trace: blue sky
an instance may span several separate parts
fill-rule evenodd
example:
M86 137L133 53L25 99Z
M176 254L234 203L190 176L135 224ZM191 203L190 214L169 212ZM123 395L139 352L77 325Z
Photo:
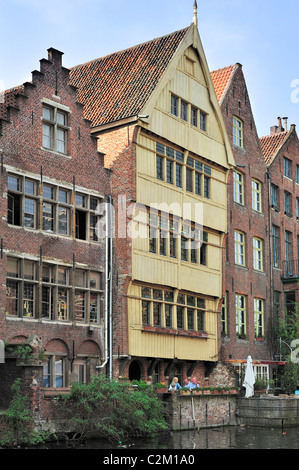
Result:
M187 26L192 22L194 0L152 0L148 1L132 0L50 0L0 0L0 24L1 38L0 61L0 90L7 89L31 79L31 71L39 68L39 60L47 56L47 49L52 46L64 52L63 63L64 67L70 67L178 30ZM285 3L280 0L211 0L197 0L199 29L210 70L221 68L238 62L242 64L258 131L260 136L268 134L270 126L276 124L278 116L289 118L289 124L299 125L299 45L298 20L299 4L298 0L289 0Z

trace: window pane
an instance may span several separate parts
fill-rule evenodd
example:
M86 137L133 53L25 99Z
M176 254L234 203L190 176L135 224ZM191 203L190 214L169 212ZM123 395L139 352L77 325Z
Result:
M43 197L47 199L53 199L54 191L52 187L51 186L43 185Z
M68 235L68 224L69 216L68 218L69 213L69 209L67 209L64 207L59 206L58 209L58 232L59 234Z
M66 131L58 129L57 130L57 151L61 153L66 153L66 135L67 135Z
M11 277L15 277L15 278L19 277L19 263L17 259L13 258L7 258L7 276Z
M150 323L150 302L146 301L142 301L142 324L145 325L149 325Z
M53 130L52 126L45 124L43 124L43 147L51 149L53 148Z
M32 195L35 195L35 183L32 181L26 179L25 182L25 193Z
M20 190L20 182L18 177L12 176L8 176L8 189L10 189L18 191Z
M13 281L7 280L6 285L6 310L5 310L8 315L17 315L18 313L18 283Z
M43 206L43 230L53 232L54 230L54 207L53 205L48 203L44 203Z
M92 292L90 295L90 322L97 323L99 319L99 298L98 294L93 294Z
M35 226L35 201L31 199L25 198L24 203L24 225L25 227L34 228Z

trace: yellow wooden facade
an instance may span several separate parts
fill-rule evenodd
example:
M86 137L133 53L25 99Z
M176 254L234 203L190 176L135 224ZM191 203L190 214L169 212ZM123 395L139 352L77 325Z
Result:
M204 54L196 26L192 26L186 36L142 114L149 118L141 118L136 147L136 182L137 206L132 227L134 234L132 242L132 276L128 294L129 355L133 356L200 361L218 361L217 325L219 318L219 301L222 296L222 266L223 238L226 231L227 209L227 180L228 170L234 163ZM149 214L145 212L153 207L158 208L161 215L173 214L193 222L200 222L207 238L206 247L206 262L201 264L197 253L197 262L192 262L189 254L188 261L182 260L180 255L181 231L178 235L176 257L170 255L170 243L168 238L165 253L151 252L149 248ZM174 181L167 181L167 154L163 159L164 180L157 179L157 143L183 155L181 166L182 187L178 187ZM207 167L209 176L209 197L196 194L195 190L191 191L186 188L187 169L189 156L202 170L202 178ZM171 110L171 96L187 104L187 120L174 116ZM206 117L206 131L191 124L191 107L203 112ZM183 327L177 328L177 308L183 305L177 301L179 294L184 294L186 300L183 306ZM204 301L204 332L200 331L196 317L203 313L202 308L196 309ZM161 320L159 328L154 326L154 310L156 302L160 304L159 309ZM187 305L187 298L193 303L195 299L193 328L189 329L188 316L192 315L192 305ZM147 287L152 292L152 298L143 298L142 289ZM171 310L171 324L166 325L165 309ZM148 310L148 321L146 326L142 314L144 304ZM171 293L172 299L167 303L165 293ZM162 291L162 299L155 299L153 295L159 295ZM174 175L177 162L173 160Z

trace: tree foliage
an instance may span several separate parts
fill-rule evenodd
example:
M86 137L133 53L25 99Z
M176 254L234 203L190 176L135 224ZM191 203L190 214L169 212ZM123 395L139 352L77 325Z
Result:
M123 383L108 379L104 376L94 376L88 384L74 383L71 387L70 394L59 396L59 401L76 426L77 433L73 435L73 439L79 439L83 440L91 436L96 435L114 441L119 441L129 437L145 437L168 429L163 403L158 399L152 388L142 383L133 386L128 383Z

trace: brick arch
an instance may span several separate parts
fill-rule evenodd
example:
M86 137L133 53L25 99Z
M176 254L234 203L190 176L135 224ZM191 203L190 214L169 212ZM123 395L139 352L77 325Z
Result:
M27 336L21 335L17 335L19 336L15 336L11 338L8 342L10 344L21 344L25 343L28 338Z
M89 340L84 340L80 345L78 349L77 355L96 356L101 356L101 351L100 347L95 341Z
M62 340L58 338L52 338L45 346L45 352L47 353L51 353L67 355L69 354L69 350L67 344Z

